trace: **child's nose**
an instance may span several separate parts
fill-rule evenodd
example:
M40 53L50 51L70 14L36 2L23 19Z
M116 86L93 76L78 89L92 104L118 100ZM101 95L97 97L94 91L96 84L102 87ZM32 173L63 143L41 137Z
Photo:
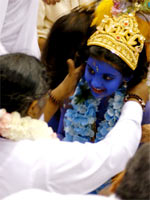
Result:
M103 84L103 80L101 76L99 75L95 75L92 81L93 82L91 82L93 87L98 88L100 89L104 87Z

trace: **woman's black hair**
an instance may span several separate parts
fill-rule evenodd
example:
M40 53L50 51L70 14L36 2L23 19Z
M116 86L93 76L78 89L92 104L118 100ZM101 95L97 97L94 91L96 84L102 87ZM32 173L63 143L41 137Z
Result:
M130 88L134 86L139 83L142 79L146 78L147 73L148 69L148 65L147 61L145 45L140 55L138 61L137 68L134 70L131 69L120 57L113 53L109 50L105 48L98 46L91 46L89 52L90 50L90 56L95 57L93 58L99 59L102 57L108 61L112 62L116 66L115 68L122 74L124 78L129 79L128 83L127 81L128 88Z
M83 9L82 11L77 10L73 10L70 14L63 16L56 21L53 25L49 35L44 49L43 50L41 59L42 61L46 66L51 76L51 86L50 84L51 89L55 88L64 79L68 72L67 58L68 59L70 58L76 61L76 66L78 66L86 60L88 56L87 55L88 52L86 44L89 37L95 30L95 27L90 28L90 25L92 21L92 14L95 10L87 10Z
M0 108L4 108L9 112L17 111L23 116L25 116L31 103L36 99L40 99L41 97L47 93L48 89L49 82L49 78L45 67L39 60L34 57L20 53L16 53L14 54L9 54L1 56L0 57L0 91L1 95L0 100Z

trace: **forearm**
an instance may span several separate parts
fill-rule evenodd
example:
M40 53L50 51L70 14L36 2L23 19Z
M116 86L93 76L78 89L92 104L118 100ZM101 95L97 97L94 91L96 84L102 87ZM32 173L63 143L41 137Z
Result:
M58 87L49 92L49 98L44 110L45 110L44 113L44 120L47 122L51 119L58 109L62 106L64 101L67 97L65 92L64 91L62 86L63 84L61 83Z
M135 102L129 102L124 105L121 117L116 125L110 132L106 138L100 142L95 144L87 143L83 144L75 142L73 143L62 143L55 146L55 156L60 158L55 160L55 164L53 164L53 169L50 173L54 175L54 181L52 185L57 185L56 189L52 188L51 192L52 191L63 193L70 193L68 192L77 193L87 193L95 189L104 183L109 179L124 169L127 162L134 154L139 144L141 137L141 130L142 110L141 106Z
M49 94L49 100L45 109L45 120L48 121L50 120L53 115L63 103L65 99L67 99L73 94L77 84L79 80L82 75L84 67L82 66L75 68L74 62L72 60L68 60L69 69L69 73L68 74L62 82L56 87L58 88L53 89Z
M44 121L48 122L53 116L57 111L59 109L59 105L58 105L53 102L51 101L53 100L48 100L48 101L45 107L44 112Z

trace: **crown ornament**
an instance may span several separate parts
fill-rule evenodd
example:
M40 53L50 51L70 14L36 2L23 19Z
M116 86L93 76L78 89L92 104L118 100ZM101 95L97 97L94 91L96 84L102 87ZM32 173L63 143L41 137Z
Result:
M135 13L131 13L129 14L125 13L119 16L114 16L110 17L106 15L105 14L103 19L97 27L97 31L90 37L87 43L88 47L94 45L103 47L109 50L120 57L123 61L127 63L132 70L136 69L140 52L142 51L145 39L138 28L138 24L136 20Z

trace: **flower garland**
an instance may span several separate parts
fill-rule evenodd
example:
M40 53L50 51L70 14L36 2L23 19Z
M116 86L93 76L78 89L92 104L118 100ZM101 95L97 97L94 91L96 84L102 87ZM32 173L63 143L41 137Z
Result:
M96 114L98 111L98 107L101 101L100 99L96 99L91 95L90 90L87 83L86 83L84 79L81 79L76 89L74 96L71 97L72 101L71 102L72 108L67 110L64 121L65 138L63 139L66 141L78 141L82 143L89 142L91 142L92 138L95 137L95 142L97 142L103 139L112 128L113 128L117 121L120 115L124 100L125 93L126 89L124 85L116 91L114 95L114 97L109 98L107 110L104 115L104 119L100 122L99 122L96 134L96 137L95 135L95 131L93 129L93 124L95 124L97 119Z
M112 13L113 15L117 15L121 13L126 12L130 13L134 11L141 11L146 14L146 13L149 14L150 12L150 4L149 0L137 1L139 0L134 1L122 0L113 0L113 4L114 4L112 8Z
M56 135L53 131L52 128L48 127L47 123L41 120L33 119L30 117L21 117L19 113L18 112L8 113L7 113L5 109L0 109L0 136L15 141L23 140L24 139L28 139L32 140L46 138L54 139L58 139Z

